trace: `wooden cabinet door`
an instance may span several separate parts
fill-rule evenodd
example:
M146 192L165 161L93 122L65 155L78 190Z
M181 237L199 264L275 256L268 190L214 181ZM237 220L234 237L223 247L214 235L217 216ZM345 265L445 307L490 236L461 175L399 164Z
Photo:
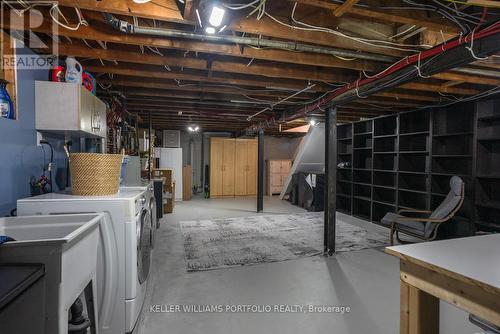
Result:
M235 147L235 196L243 196L247 195L247 185L248 163L248 145L246 140L236 140Z
M280 174L281 172L281 161L279 160L273 160L270 162L271 166L271 172L274 174Z
M281 163L281 173L284 174L289 174L291 169L291 161L289 160L282 160Z
M224 139L223 150L223 155L222 188L222 196L235 196L235 184L234 180L235 176L235 149L236 143L235 139Z
M255 196L257 193L257 175L258 153L258 145L257 140L249 140L247 143L247 171L246 175L247 181L247 195L251 196Z
M215 196L214 197L223 195L223 177L224 145L224 140L217 138L211 138L210 153L210 197Z

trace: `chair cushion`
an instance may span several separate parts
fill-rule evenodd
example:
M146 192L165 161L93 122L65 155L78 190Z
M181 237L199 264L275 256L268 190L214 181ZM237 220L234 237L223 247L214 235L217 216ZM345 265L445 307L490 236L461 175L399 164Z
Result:
M425 233L426 224L425 222L415 221L401 221L396 223L396 225L397 229L404 232L405 231L424 237L428 237Z
M381 219L381 224L389 228L394 221L398 230L405 231L422 236L425 236L425 223L417 221L397 221L401 218L406 218L403 216L395 213L389 212Z
M388 227L390 227L392 223L396 221L399 217L400 218L404 216L391 212L389 212L380 220L381 225Z
M453 176L450 180L450 190L449 192L441 204L434 210L430 216L430 218L438 219L442 219L446 217L452 213L459 205L462 197L463 181L459 176ZM427 225L425 233L426 233L426 236L430 236L434 230L436 223L429 222Z

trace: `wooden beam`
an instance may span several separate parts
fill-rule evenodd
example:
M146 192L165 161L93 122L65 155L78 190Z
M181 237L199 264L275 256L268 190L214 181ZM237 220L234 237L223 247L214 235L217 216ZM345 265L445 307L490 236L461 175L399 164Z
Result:
M156 0L140 4L136 3L132 0L102 0L98 1L92 0L80 0L76 1L70 0L58 0L58 4L61 6L72 7L77 7L81 9L86 9L101 12L106 12L116 14L141 17L178 23L193 24L193 23L183 18L178 8L175 0Z
M434 92L438 92L454 94L459 95L473 95L479 93L479 91L474 89L463 88L453 87L444 87L439 84L424 83L416 82L412 82L408 83L398 86L398 88L405 89L425 91Z
M495 79L486 77L472 76L468 74L462 74L451 72L442 72L444 73L439 73L432 76L434 78L444 80L459 81L463 82L483 85L498 86L500 85L500 80Z
M457 33L459 32L458 28L439 17L435 16L432 19L425 15L416 15L414 12L412 16L406 15L407 11L397 11L385 10L381 11L371 8L352 7L349 12L349 15L356 16L371 20L375 20L385 22L390 22L404 24L409 24L419 26L424 26L431 30L439 32L441 30L445 33L452 32ZM291 2L296 2L304 5L331 10L335 10L342 5L325 0L288 0Z
M394 92L379 92L374 94L373 96L387 97L391 97L396 99L397 100L401 99L404 100L424 101L427 102L439 102L440 98L438 97L406 93L396 92L392 91Z
M60 27L58 32L60 36L66 36L72 38L83 38L118 44L139 45L162 48L213 54L238 57L249 59L253 58L258 59L278 62L327 67L338 68L345 68L358 70L375 71L382 69L381 66L373 62L362 60L345 61L326 54L317 54L294 52L282 50L270 50L247 48L242 50L236 45L232 45L191 41L175 39L169 39L136 35L129 35L110 30L108 26L101 22L94 22L89 27L82 26L76 31L70 30ZM45 20L40 26L29 28L31 31L50 35L52 33L51 22ZM14 28L20 30L28 30L27 26L22 25L15 23L11 26L6 14L0 26L6 29Z
M340 17L341 16L348 11L355 5L360 1L358 0L346 0L343 4L338 7L333 11L333 15L336 17Z
M99 79L98 81L106 85L112 85L120 87L134 87L147 89L147 92L143 92L136 90L125 92L129 95L156 96L165 96L163 90L185 91L190 92L213 93L232 94L241 96L245 95L250 96L256 96L269 97L278 99L290 95L282 91L272 91L250 90L239 88L236 85L233 89L228 86L223 87L215 85L203 85L199 83L180 86L173 83L162 82L164 83L124 80L119 80L115 79L111 80L107 79ZM309 93L305 92L305 96L309 95ZM152 91L153 89L157 91Z
M86 69L91 72L96 73L107 73L121 75L149 78L186 80L210 82L228 85L239 85L257 87L277 87L277 86L294 90L300 90L307 86L307 82L301 83L289 82L252 79L242 79L219 77L213 76L209 78L202 75L170 72L166 71L161 72L152 70L142 70L121 66L87 66ZM314 90L320 90L322 86L317 86ZM327 88L323 88L326 92Z

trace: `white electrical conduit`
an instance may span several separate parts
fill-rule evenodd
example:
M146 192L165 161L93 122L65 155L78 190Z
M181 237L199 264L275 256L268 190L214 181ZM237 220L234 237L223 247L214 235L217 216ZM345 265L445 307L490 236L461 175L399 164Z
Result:
M398 59L394 57L370 53L358 52L354 51L294 42L286 41L263 39L252 37L245 37L226 35L206 35L176 30L161 28L148 27L133 25L125 21L116 18L112 15L108 13L104 13L105 21L113 27L125 33L139 34L144 35L152 35L173 38L181 38L212 42L240 44L241 45L250 45L258 47L268 47L293 51L309 52L313 53L328 54L343 57L353 57L359 59L392 63Z
M267 107L256 113L252 115L247 117L247 121L249 121L254 117L266 111L271 110L276 106L300 94L311 89L316 86L316 84L312 84L299 91L298 91L293 94L288 96L281 100L273 104L269 107Z

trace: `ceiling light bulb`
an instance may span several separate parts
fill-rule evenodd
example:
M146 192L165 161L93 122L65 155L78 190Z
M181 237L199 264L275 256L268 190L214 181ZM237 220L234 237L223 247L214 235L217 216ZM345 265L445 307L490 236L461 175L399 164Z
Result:
M133 0L133 2L139 4L143 4L148 2L152 0Z
M209 22L212 26L217 27L221 25L225 12L225 10L217 6L212 7L212 11L209 18Z
M311 126L314 126L318 123L314 120L310 120L309 123Z
M206 33L210 34L214 34L215 32L215 28L211 27L208 27L205 29Z
M199 129L199 127L197 125L194 129L194 131L198 131Z

